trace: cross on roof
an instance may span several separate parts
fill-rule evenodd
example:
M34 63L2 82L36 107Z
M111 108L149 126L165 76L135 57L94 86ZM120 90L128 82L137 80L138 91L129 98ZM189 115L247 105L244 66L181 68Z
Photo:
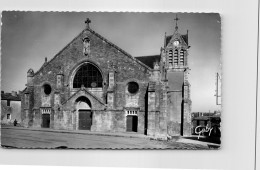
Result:
M175 30L179 29L178 28L178 25L177 24L178 20L180 20L177 15L176 13L176 18L174 19L176 22Z
M90 25L91 21L88 17L85 21L86 27L89 28L89 23Z

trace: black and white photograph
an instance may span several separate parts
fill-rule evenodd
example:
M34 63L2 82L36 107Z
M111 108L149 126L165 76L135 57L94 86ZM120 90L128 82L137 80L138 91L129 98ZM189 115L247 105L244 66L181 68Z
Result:
M135 12L41 12L19 11L2 11L1 46L1 146L5 148L54 149L167 149L190 150L221 150L221 133L226 130L221 128L222 102L221 31L221 17L219 13L211 13Z

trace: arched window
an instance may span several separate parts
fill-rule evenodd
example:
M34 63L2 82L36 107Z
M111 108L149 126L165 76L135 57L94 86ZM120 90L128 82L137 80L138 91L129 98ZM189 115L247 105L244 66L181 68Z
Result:
M79 88L83 85L87 88L95 88L102 87L102 82L103 82L101 73L100 72L98 69L98 68L91 64L87 63L87 64L82 65L78 71L77 72L74 78L73 83L73 88Z
M47 96L48 95L51 93L52 89L50 85L48 84L44 84L43 87L44 92Z

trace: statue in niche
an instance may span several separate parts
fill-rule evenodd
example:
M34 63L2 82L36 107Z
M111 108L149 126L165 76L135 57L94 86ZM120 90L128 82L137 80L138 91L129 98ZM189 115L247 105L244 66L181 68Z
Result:
M89 55L90 51L90 39L87 37L86 36L83 40L83 53L85 56Z

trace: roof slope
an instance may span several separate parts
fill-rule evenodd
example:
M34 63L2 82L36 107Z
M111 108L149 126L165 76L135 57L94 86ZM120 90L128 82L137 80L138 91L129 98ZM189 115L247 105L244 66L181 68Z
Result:
M105 38L91 29L89 28L85 28L88 30L92 33L96 35L98 37L105 41L105 42L109 44L121 52L125 55L134 60L135 61L136 61L142 66L148 69L149 69L151 68L147 67L148 66L138 60L134 59L136 58L132 56L128 53L116 45L109 41Z
M153 55L149 56L142 56L134 57L143 63L148 66L152 69L153 69L153 66L154 62L160 62L160 60L161 56L159 55Z
M1 100L6 100L17 101L21 101L21 99L20 95L14 96L10 93L1 93Z

